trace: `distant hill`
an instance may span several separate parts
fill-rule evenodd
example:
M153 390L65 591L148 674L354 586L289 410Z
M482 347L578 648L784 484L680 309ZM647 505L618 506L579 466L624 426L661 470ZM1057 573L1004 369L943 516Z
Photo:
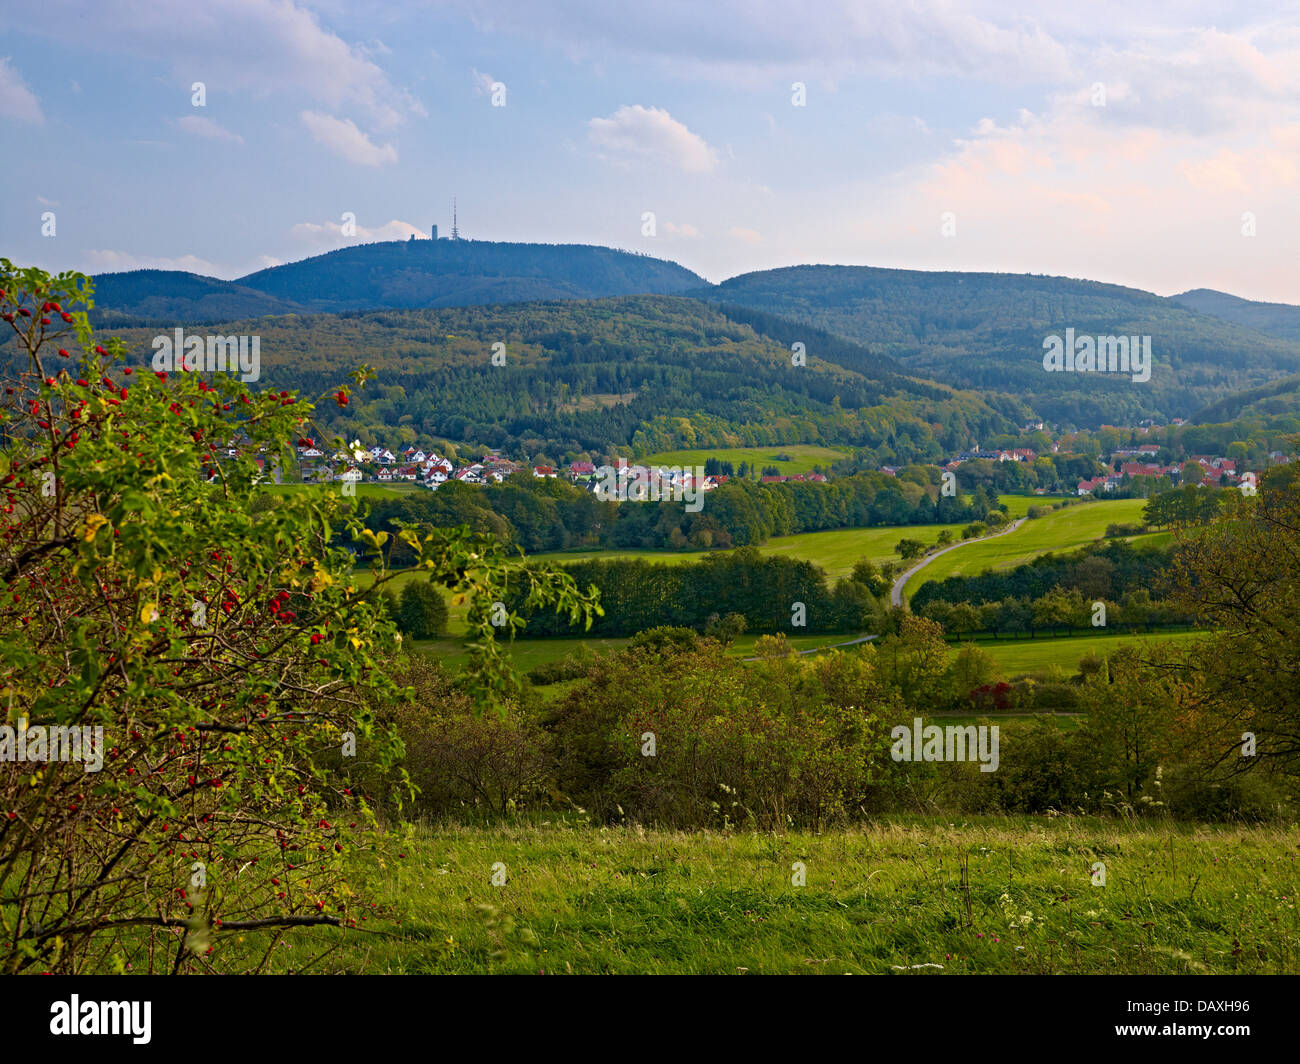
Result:
M116 325L138 322L167 322L214 321L298 312L306 308L239 284L186 272L145 269L95 276L95 310L91 317L97 324Z
M109 325L130 320L161 322L212 321L290 312L446 307L561 299L585 299L637 294L675 294L707 283L695 273L672 262L606 247L446 240L414 240L353 245L293 263L267 268L230 283L186 273L153 270L97 276L96 319Z
M752 307L851 339L900 362L911 372L966 387L1007 393L1023 400L1049 419L1065 425L1133 424L1145 417L1187 417L1219 398L1300 370L1300 344L1199 313L1151 293L1099 282L1033 275L917 271L845 266L800 266L740 275L700 294L702 298ZM1043 369L1043 339L1073 326L1077 335L1151 335L1154 366L1150 382L1138 383L1120 375L1051 373Z
M1289 304L1253 301L1210 289L1195 289L1168 298L1174 302L1203 314L1246 326L1264 334L1300 343L1300 306Z

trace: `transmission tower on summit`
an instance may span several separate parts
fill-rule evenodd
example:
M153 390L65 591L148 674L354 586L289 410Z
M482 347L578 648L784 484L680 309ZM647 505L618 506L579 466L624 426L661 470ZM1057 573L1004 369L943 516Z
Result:
M457 211L456 198L453 196L453 222L451 235L451 239L454 241L459 240L459 235L457 221Z

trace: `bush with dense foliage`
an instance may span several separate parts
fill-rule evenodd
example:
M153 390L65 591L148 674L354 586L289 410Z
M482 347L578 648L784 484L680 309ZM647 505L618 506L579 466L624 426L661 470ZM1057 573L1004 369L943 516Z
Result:
M385 773L401 754L395 734L374 724L370 703L399 697L383 662L397 651L397 632L372 592L390 578L383 556L390 537L365 529L350 506L323 490L267 500L258 450L271 461L311 430L312 403L286 391L254 391L225 373L153 372L148 354L131 353L119 340L96 343L82 308L92 301L86 277L18 268L0 259L0 315L24 354L0 395L0 699L6 711L0 765L0 968L9 972L224 970L228 935L282 935L288 928L368 919L344 875L345 857L374 818L369 802L324 770L324 752L352 750ZM508 563L493 540L462 530L399 533L425 576L470 597L469 624L478 637L469 674L484 700L511 690L484 604L500 599ZM36 738L53 728L86 729L101 765L38 756ZM581 614L594 606L558 573L535 573L526 596ZM375 580L363 591L353 574L359 555L374 558ZM23 729L31 744L20 759L13 737Z

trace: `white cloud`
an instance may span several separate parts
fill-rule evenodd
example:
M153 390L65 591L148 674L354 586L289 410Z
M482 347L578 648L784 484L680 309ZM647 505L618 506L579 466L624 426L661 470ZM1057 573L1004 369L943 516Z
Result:
M666 233L671 236L675 236L687 239L698 239L701 235L700 231L694 226L688 223L683 223L679 224L671 222L666 222L664 228Z
M634 105L621 107L609 118L594 118L588 121L588 138L601 152L618 161L641 160L655 160L668 163L688 173L710 173L717 167L718 153L703 139L674 118L665 110Z
M118 249L91 249L81 253L81 258L73 268L93 274L149 269L181 271L224 280L233 280L265 268L282 264L284 260L261 253L238 265L217 262L193 255L186 255L175 257L136 254L132 252Z
M869 243L873 262L913 268L1021 271L1106 280L1167 294L1195 287L1212 287L1265 299L1294 301L1296 275L1286 223L1300 189L1300 120L1265 128L1245 126L1232 137L1203 138L1185 130L1164 131L1109 121L1106 108L1058 107L1041 114L1026 112L1008 125L984 122L940 159L855 188L822 189L822 198L864 204L858 210L810 220L801 240L818 248L820 258L842 255L841 261L861 261L861 247ZM1243 212L1258 216L1258 236L1242 237ZM941 236L941 213L956 214L956 237ZM786 234L785 253L797 254Z
M231 275L219 265L192 254L174 258L155 256L139 256L133 253L114 249L91 249L84 253L85 269L92 273L118 272L145 269L175 270L211 276Z
M738 226L733 226L728 231L728 236L734 239L750 245L756 245L761 242L762 238L759 232L751 228Z
M12 66L9 57L0 57L0 117L31 124L44 124L44 116L37 97L28 87L19 72Z
M207 139L231 143L243 144L243 137L227 130L218 123L206 117L198 115L188 115L176 120L175 124L185 132Z
M221 92L240 91L258 95L302 93L334 110L348 108L363 111L378 128L393 127L409 115L425 113L411 94L394 86L372 57L381 51L373 45L351 45L321 25L318 15L293 0L206 0L179 13L174 0L138 0L122 5L87 4L80 0L43 0L40 19L23 19L23 30L55 37L62 45L152 60L165 57L187 98L192 81L205 81L211 103Z
M300 118L316 141L339 157L356 164L367 166L379 166L398 162L397 150L389 143L381 147L374 144L352 121L313 111L302 111Z
M710 76L759 82L777 75L832 81L837 74L857 73L913 76L919 73L979 74L1001 82L1058 77L1070 63L1068 51L1034 18L1001 9L980 13L980 5L939 0L841 0L806 6L782 0L714 0L709 4L675 3L611 5L607 0L463 0L479 28L549 42L576 59L606 63L610 52L653 60L686 77Z
M496 79L489 74L483 73L473 68L472 75L474 85L475 93L479 95L489 95L492 93L494 84L496 84Z
M356 243L405 240L413 235L418 239L428 238L428 231L419 229L409 223L393 218L385 224L372 228L356 223L354 235L344 236L341 222L328 222L320 223L305 222L294 224L289 233L299 244L317 247L335 247L342 243Z

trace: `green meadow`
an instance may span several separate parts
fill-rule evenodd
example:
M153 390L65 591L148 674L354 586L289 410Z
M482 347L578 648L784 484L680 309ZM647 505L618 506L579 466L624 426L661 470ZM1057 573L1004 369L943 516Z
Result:
M990 569L1008 569L1028 562L1045 553L1074 550L1103 538L1109 525L1141 523L1145 500L1135 499L1083 503L1058 509L1043 517L1027 521L1015 531L969 544L934 559L911 578L904 589L909 600L925 582L957 575L975 575Z
M577 813L481 827L422 826L397 850L365 850L352 855L350 877L362 906L374 901L392 920L369 919L356 930L324 928L275 940L255 932L227 945L257 958L271 945L270 970L387 973L706 974L1268 974L1300 972L1299 879L1294 834L1285 827L1189 826L1166 822L1047 817L894 818L821 834L768 834L728 831L682 833L629 826L597 827ZM1104 862L1105 885L1093 885L1095 863Z
M906 586L909 593L926 579L1019 564L1048 551L1073 549L1102 537L1108 524L1140 521L1142 500L1091 502L1070 506L1026 523L1013 533L953 551L936 559L914 576ZM763 553L807 560L823 568L832 580L848 575L854 564L865 558L878 565L898 559L893 547L905 537L933 545L944 528L955 531L958 526L920 525L825 531L774 538L758 549ZM1072 674L1087 653L1107 653L1132 636L1110 635L1020 640L982 640L979 646L993 657L1003 674L1042 673L1056 666ZM627 645L628 639L573 638L569 639L515 639L508 651L520 673L567 656L583 644L594 651L613 650ZM630 549L549 552L530 556L529 560L560 563L598 557L612 559L639 558L670 565L698 562L702 553ZM465 607L446 592L451 620L447 639L420 641L416 646L457 670L469 659L463 644ZM788 638L797 651L810 651L855 638L850 635L797 635ZM1013 517L1023 516L1029 506L1047 501L1040 498L1010 495L1002 497ZM751 655L756 637L748 634L735 642L733 652L741 656ZM399 572L390 585L397 592L419 572ZM1188 633L1145 635L1149 639L1187 638ZM1168 537L1167 532L1144 535L1144 542ZM357 576L363 585L372 578L362 571Z
M1043 674L1058 666L1068 676L1077 672L1080 660L1089 655L1109 655L1123 645L1143 645L1154 641L1180 643L1203 638L1209 633L1193 632L1161 632L1137 634L1133 633L1097 636L1092 635L1012 640L980 640L976 645L993 659L1005 678L1026 674Z
M832 581L848 575L855 564L865 559L878 566L899 559L894 549L901 539L913 539L933 547L944 529L958 535L961 525L924 524L867 528L838 529L774 537L758 548L763 555L788 557L812 562L825 570ZM597 557L607 559L641 558L673 564L698 560L705 553L629 549L625 550L587 550L546 552L530 556L530 560L561 562L583 560ZM1042 504L1050 500L1020 495L1002 495L999 501L1006 504L1011 518L1023 517L1030 506ZM1124 520L1115 515L1110 521Z
M1170 641L1177 643L1204 638L1205 632L1157 632L1141 634L1092 635L1014 640L980 640L976 645L993 660L1004 679L1024 675L1046 675L1058 669L1067 677L1077 673L1080 660L1089 655L1108 655L1123 645ZM595 652L618 650L630 643L627 638L517 639L506 649L516 671L526 672L539 665L564 659L584 646ZM458 669L468 662L469 654L461 640L449 639L417 641L416 648L437 657L447 668ZM857 638L851 635L801 635L786 638L797 652L814 652ZM757 636L747 635L736 640L730 650L734 656L747 657L753 654ZM956 653L959 644L953 644L951 653Z
M689 449L661 452L635 461L640 464L671 467L703 466L708 459L731 462L737 470L742 461L762 469L770 466L777 468L782 475L790 475L812 471L817 465L827 469L835 462L846 458L850 453L849 449L800 444L775 446L710 449ZM786 456L782 461L778 456Z

